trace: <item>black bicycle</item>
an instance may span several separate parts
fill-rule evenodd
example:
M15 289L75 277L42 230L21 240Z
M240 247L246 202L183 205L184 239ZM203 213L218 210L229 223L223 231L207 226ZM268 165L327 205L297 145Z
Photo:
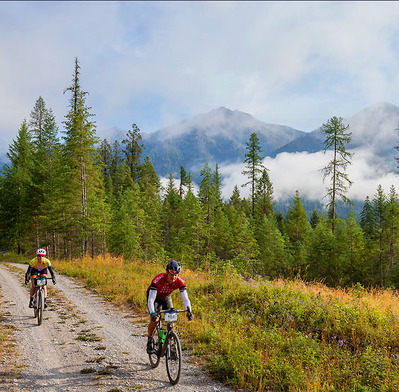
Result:
M187 312L186 310L176 310L172 309L170 310L158 310L159 320L153 337L154 343L153 352L149 356L149 360L152 367L155 368L159 365L161 357L166 356L166 368L169 380L172 385L178 384L180 378L181 372L182 354L180 341L178 336L174 329L174 324L178 318L178 313ZM166 332L162 325L162 313L164 316L164 320L167 324Z
M47 284L47 277L45 276L40 276L36 278L35 279L35 291L33 303L34 303L34 317L37 318L38 325L41 325L43 317L44 301L45 296L44 293L44 288Z

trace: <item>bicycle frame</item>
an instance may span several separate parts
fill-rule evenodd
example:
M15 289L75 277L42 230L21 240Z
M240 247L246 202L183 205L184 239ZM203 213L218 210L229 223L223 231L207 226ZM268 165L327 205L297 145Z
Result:
M35 283L34 302L34 316L37 317L38 321L38 325L41 325L42 321L43 312L44 304L45 292L44 288L47 284L47 277L45 276L37 276L39 277L33 279L35 279Z
M170 332L174 331L174 322L177 321L177 313L187 312L185 311L187 310L176 310L173 309L169 310L160 310L159 313L162 314L162 313L167 317L166 315L176 315L176 318L170 321L166 320L164 321L167 321L167 331L166 333L164 342L162 344L162 349L159 355L161 357L165 356L165 355L169 340ZM162 325L162 318L160 317L157 325L156 332L157 332L161 329Z

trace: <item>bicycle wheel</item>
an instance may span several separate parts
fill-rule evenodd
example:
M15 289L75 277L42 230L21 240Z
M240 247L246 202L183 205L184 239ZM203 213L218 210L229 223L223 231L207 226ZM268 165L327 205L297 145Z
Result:
M181 347L179 339L176 333L172 331L168 334L167 341L168 346L166 352L166 367L169 380L172 385L177 384L180 378L181 372L181 358L182 356L181 351Z
M155 368L159 365L160 359L161 347L162 349L161 344L159 340L159 328L157 327L156 329L153 337L154 341L154 349L153 353L149 354L149 360L152 367Z
M37 318L37 293L35 293L33 299L33 307L34 317Z
M42 321L44 304L44 296L42 292L40 291L38 291L37 296L37 317L38 325L41 325Z

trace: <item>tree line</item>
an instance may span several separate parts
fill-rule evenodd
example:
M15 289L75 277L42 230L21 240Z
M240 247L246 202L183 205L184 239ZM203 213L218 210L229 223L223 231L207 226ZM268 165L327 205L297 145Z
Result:
M66 258L111 254L129 259L156 260L175 259L192 268L212 270L231 268L246 276L259 275L266 278L299 276L308 280L320 280L329 285L348 285L359 283L365 286L399 287L398 249L399 227L399 211L398 196L393 185L387 196L379 185L374 196L366 198L359 220L351 212L345 220L336 215L336 204L339 199L350 202L345 195L352 182L345 173L353 155L345 149L352 136L340 118L334 117L321 127L325 137L325 151L333 157L326 167L320 169L328 183L326 190L326 214L319 213L315 210L309 220L302 204L301 195L296 191L285 216L274 211L273 189L268 170L263 164L262 150L256 133L252 133L246 145L244 174L247 182L235 187L228 201L222 199L220 166L211 167L207 162L202 168L199 190L195 191L191 175L181 165L178 179L171 175L163 188L149 156L143 157L144 148L138 126L134 123L121 143L98 139L91 109L86 103L87 93L80 86L80 63L76 58L71 85L63 91L70 96L61 139L55 117L42 98L38 98L28 120L23 121L7 153L10 163L3 166L0 178L0 245L2 249L30 255L38 247L45 247L51 257ZM249 197L241 197L240 187L249 187Z

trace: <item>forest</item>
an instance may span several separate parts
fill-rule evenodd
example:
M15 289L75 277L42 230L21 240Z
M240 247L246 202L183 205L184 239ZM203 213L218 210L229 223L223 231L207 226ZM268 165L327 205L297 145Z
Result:
M68 260L78 257L110 255L128 260L154 261L176 259L189 268L208 271L229 268L244 276L259 276L267 279L299 277L306 281L319 281L331 286L348 286L359 284L365 287L399 288L399 197L393 185L387 195L379 185L374 196L367 197L359 218L351 212L345 220L335 214L338 199L350 203L345 194L352 183L344 171L354 157L345 149L350 140L350 132L341 119L334 117L323 124L326 150L333 156L329 165L323 169L326 186L326 214L314 212L309 220L303 207L300 192L294 193L287 215L274 211L273 188L268 171L262 164L262 151L255 133L248 139L244 160L247 183L237 184L228 201L221 197L221 177L218 166L203 165L199 191L195 191L191 176L181 165L179 179L170 174L167 185L163 187L149 157L144 155L139 126L134 123L122 143L97 139L94 115L86 102L88 93L80 86L80 65L76 58L72 81L64 92L70 97L61 134L54 113L39 96L28 118L23 120L7 154L10 163L3 166L0 176L0 249L33 256L35 248L45 247L50 257ZM250 188L250 197L242 198L239 191L244 187Z

